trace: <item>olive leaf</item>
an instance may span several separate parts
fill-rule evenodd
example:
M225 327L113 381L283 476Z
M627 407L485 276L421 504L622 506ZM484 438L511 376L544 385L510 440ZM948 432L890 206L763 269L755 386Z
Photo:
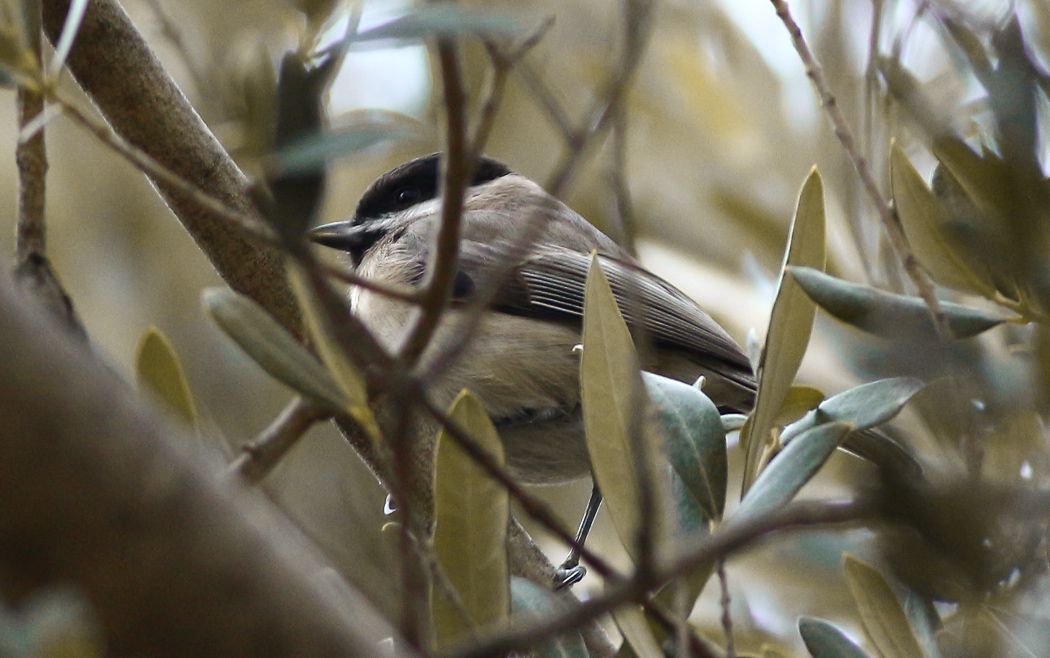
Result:
M322 361L330 372L347 403L343 410L349 413L373 441L378 441L380 436L379 428L368 404L367 388L363 374L351 360L337 338L333 323L339 320L333 317L338 312L342 316L344 308L332 309L326 303L333 291L322 288L328 282L313 278L309 271L294 259L288 259L286 269L289 281L301 308L306 326Z
M634 604L627 604L615 610L613 616L617 626L630 648L638 658L665 658L645 613L640 605Z
M565 603L548 590L520 577L515 576L510 578L510 589L514 619L529 622L537 622L564 613L567 607ZM530 652L541 658L589 658L589 654L579 632L573 631L542 644L530 648Z
M764 456L768 451L774 420L797 373L808 344L816 309L815 305L792 278L784 275L788 265L823 268L826 256L823 189L820 175L814 167L801 189L789 239L777 294L771 314L765 345L761 353L757 370L758 388L755 407L748 427L742 433L741 442L747 448L742 490L747 491L762 467Z
M155 326L150 326L143 335L136 352L135 367L139 390L149 389L190 427L196 427L198 419L196 406L182 366L172 344L163 332Z
M923 652L908 622L905 612L882 574L872 566L847 553L843 559L843 567L849 589L857 607L865 633L883 658L923 658Z
M520 29L516 21L509 16L489 12L485 13L444 5L424 5L414 8L410 13L368 30L359 33L353 37L353 42L360 42L390 39L407 40L417 40L437 36L451 36L465 32L506 33L516 31Z
M632 557L638 560L637 541L643 523L652 524L652 537L661 537L662 513L644 516L640 506L641 486L639 469L644 469L653 494L652 511L665 509L658 493L665 483L656 466L659 462L661 449L658 431L643 419L648 404L633 341L595 253L587 276L583 323L583 349L580 374L582 411L587 444L595 478L620 539Z
M300 343L264 310L247 297L225 288L208 288L202 294L202 305L225 333L267 373L294 390L328 407L332 412L344 413L350 406L349 400L330 374L309 350Z
M432 586L430 600L436 646L446 648L464 642L473 636L477 628L498 626L506 621L510 608L510 590L506 543L510 504L508 491L483 470L443 429L437 439L434 466L434 553L443 572L457 595L462 608L451 600L438 582ZM465 390L457 396L448 413L448 418L455 423L499 464L503 464L503 448L496 429L475 396Z
M903 406L911 397L925 386L924 382L914 377L900 377L884 379L861 385L838 394L825 400L799 420L786 427L781 436L781 442L786 444L796 437L818 425L834 422L848 422L858 430L862 430L884 423L898 414Z
M701 507L709 520L719 519L724 509L728 474L725 433L717 407L699 388L645 371L642 376L647 391L656 408L655 419L666 440L672 466L681 480Z
M993 283L980 278L954 249L942 228L949 219L943 204L933 193L900 148L895 144L891 147L890 167L893 196L904 233L915 255L936 282L947 287L988 297L994 297L996 291Z
M730 522L735 524L747 521L788 503L807 481L812 478L854 427L851 423L836 421L812 427L797 437L774 457L742 499Z
M934 339L936 335L928 307L922 298L895 294L838 279L815 269L790 267L788 271L810 298L829 314L845 323L872 334L890 339L905 337ZM1003 313L975 309L947 302L940 303L954 338L969 338L1009 320Z
M799 631L808 651L813 658L869 658L867 654L843 632L827 621L808 617L801 617L798 622Z

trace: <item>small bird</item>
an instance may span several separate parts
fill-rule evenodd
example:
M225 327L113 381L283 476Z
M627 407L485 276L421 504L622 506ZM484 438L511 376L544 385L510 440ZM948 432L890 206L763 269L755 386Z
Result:
M446 408L464 387L476 394L500 433L509 474L525 483L550 484L591 475L580 409L579 360L573 348L580 343L585 285L592 251L596 251L629 326L650 346L640 354L643 369L690 383L705 377L705 392L722 410L749 411L754 403L756 383L748 358L727 332L685 294L647 270L619 245L532 181L492 158L480 158L465 198L453 300L420 363L427 368L458 339L469 316L463 307L478 298L489 301L473 336L431 389L432 401ZM379 177L362 196L352 219L314 228L309 235L315 242L347 252L359 275L381 284L405 286L420 285L441 214L439 153L412 160ZM389 351L399 350L419 309L412 304L355 286L351 293L351 308ZM592 497L593 512L601 500L597 490Z

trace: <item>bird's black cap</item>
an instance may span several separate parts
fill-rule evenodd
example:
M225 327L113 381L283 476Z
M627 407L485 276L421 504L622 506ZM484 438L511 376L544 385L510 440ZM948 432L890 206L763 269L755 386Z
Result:
M355 264L359 264L364 253L386 235L390 227L380 220L386 216L437 197L439 185L440 167L440 152L414 159L387 172L370 185L361 198L352 220L319 226L307 232L310 239L320 244L347 251ZM513 173L508 167L499 161L483 156L477 163L477 168L471 183L473 187Z
M361 223L403 210L416 204L436 198L438 194L440 171L440 152L420 157L401 165L381 176L368 188L361 198L355 213L355 222ZM512 173L506 165L490 158L483 157L478 160L476 170L470 185L479 185Z

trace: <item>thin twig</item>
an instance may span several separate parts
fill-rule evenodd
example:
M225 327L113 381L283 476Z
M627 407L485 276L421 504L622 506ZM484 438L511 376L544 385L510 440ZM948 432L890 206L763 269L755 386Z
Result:
M515 65L522 60L529 51L536 46L554 24L554 16L547 18L515 47L506 52L492 40L485 40L485 46L492 65L492 76L471 142L472 161L483 155L483 150L494 124L497 113L503 97L509 76Z
M104 144L126 159L152 179L173 188L216 216L235 226L247 237L266 246L277 247L281 244L270 229L254 217L237 211L203 191L199 187L176 174L140 149L130 144L108 127L88 117L71 103L56 96L51 99L71 118L90 132Z
M721 592L720 604L722 609L722 615L721 620L726 642L726 658L735 658L735 648L731 614L731 599L729 588L728 580L725 568L725 559L720 559L717 563L717 571Z
M618 69L606 87L589 109L568 143L568 149L545 188L553 195L559 197L563 195L580 160L591 145L606 131L617 108L624 100L645 49L650 34L651 18L654 7L652 0L626 0L624 7L624 48Z
M612 135L612 160L610 168L610 181L615 201L616 213L619 222L616 239L623 248L633 255L637 254L635 241L637 226L626 171L627 132L626 113L622 106L618 106L613 116Z
M158 0L146 0L159 24L162 36L170 42L181 58L192 79L198 93L203 98L207 97L206 91L212 87L206 77L194 61L182 30L178 24L168 15Z
M331 416L322 407L297 396L257 438L243 447L241 455L230 464L227 474L240 476L248 485L256 485L264 479L307 431L316 423Z
M515 630L481 641L462 651L446 655L441 658L491 658L535 646L543 641L557 637L612 611L624 604L642 599L646 592L685 575L703 563L723 557L748 546L772 534L808 528L857 523L873 515L876 511L873 505L864 501L826 502L805 501L793 503L758 517L748 522L723 526L721 530L699 540L689 552L668 564L655 569L649 581L634 579L614 585L602 595L582 603L579 607L558 613L532 626Z
M25 263L32 255L43 256L46 252L45 189L48 163L45 145L44 130L40 129L29 139L18 143L15 154L19 178L19 193L17 239L17 258L19 263ZM38 91L20 85L17 91L19 133L44 110L44 96ZM31 18L32 25L26 25L29 44L39 62L41 58L41 19L39 14ZM39 6L29 3L26 7L34 7L39 13Z
M354 272L336 266L322 265L324 273L345 283L365 289L371 292L404 302L416 305L422 304L424 298L417 289L405 287L395 287L362 277Z
M400 360L412 365L424 351L437 327L453 291L458 257L460 227L467 188L475 163L469 158L466 130L466 113L467 99L462 80L457 49L452 39L438 39L437 47L442 75L446 121L446 143L442 192L443 201L441 221L433 255L428 263L426 296L422 309L399 354Z
M825 79L821 67L810 50L797 23L792 19L786 0L770 0L776 12L788 31L794 46L814 87L820 102L832 124L834 132L854 166L864 188L877 210L883 227L893 247L903 263L905 270L929 308L936 329L943 340L949 340L951 335L944 312L936 296L932 283L922 270L901 229L894 210L882 195L865 158L858 150L851 129Z
M559 133L563 140L567 143L574 139L575 131L571 118L545 81L528 62L523 62L516 69L522 80L532 93L538 103L544 109L545 114Z

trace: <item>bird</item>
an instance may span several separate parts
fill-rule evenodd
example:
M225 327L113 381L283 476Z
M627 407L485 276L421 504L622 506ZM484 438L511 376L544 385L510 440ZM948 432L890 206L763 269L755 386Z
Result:
M578 346L581 336L585 286L592 256L595 252L631 331L644 344L639 356L642 369L691 384L703 376L705 393L723 413L748 413L755 404L756 378L746 353L719 324L691 298L649 270L622 247L536 183L493 158L479 157L464 198L457 265L451 302L419 364L424 369L435 364L470 324L472 301L486 304L471 338L429 389L434 403L445 409L464 387L475 394L499 431L509 475L527 484L552 484L590 476L590 463L581 414ZM308 235L316 243L346 252L358 276L389 286L421 286L443 208L440 196L441 154L435 153L411 160L378 177L364 192L351 219L312 228ZM361 287L351 287L351 309L387 349L396 354L406 340L419 306ZM583 577L574 551L559 570L565 586ZM595 487L584 521L588 526L602 498ZM578 539L587 536L582 523Z

